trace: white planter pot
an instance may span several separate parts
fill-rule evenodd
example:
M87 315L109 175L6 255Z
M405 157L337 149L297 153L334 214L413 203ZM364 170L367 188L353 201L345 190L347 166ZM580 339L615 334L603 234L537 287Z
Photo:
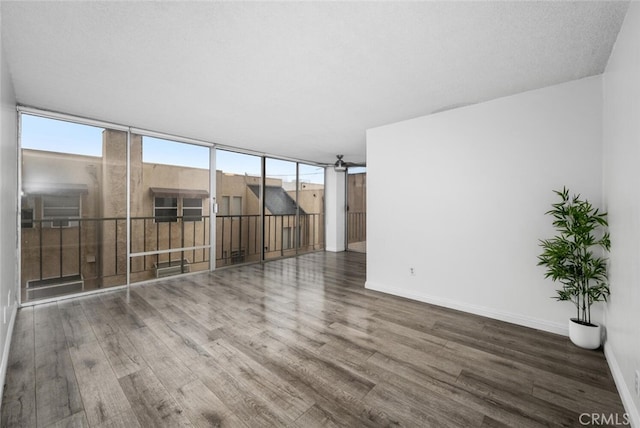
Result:
M601 344L601 326L596 324L588 325L578 323L574 317L569 320L569 336L571 341L577 346L587 349L597 349Z

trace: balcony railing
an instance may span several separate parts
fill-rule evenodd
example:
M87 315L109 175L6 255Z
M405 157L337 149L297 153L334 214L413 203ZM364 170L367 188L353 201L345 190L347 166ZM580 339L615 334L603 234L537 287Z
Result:
M208 269L209 253L210 216L198 216L194 222L194 216L144 217L131 217L131 253L138 256L132 256L130 272L141 276L142 272L153 272L158 277L158 268L165 268L177 265L182 266L182 272L186 271L185 265L199 265L203 269Z
M348 243L362 242L366 240L366 212L347 212L347 231Z
M25 288L49 287L53 284L68 283L70 278L81 281L83 290L126 284L127 264L127 241L126 218L113 217L109 218L73 218L68 227L55 227L51 220L34 220L22 230L22 281ZM262 241L263 224L260 215L216 216L216 265L220 266L261 260L263 247L267 258L324 249L324 218L322 214L305 214L297 217L293 215L266 215L264 221L265 237ZM174 217L169 221L163 221L157 217L132 217L130 221L130 273L132 282L161 276L158 271L176 273L208 269L210 254L210 216L203 216L196 221L191 218Z
M264 243L264 250L266 258L290 255L299 252L307 252L319 250L324 248L324 217L321 213L314 214L303 214L298 217L294 215L275 215L269 214L264 216L264 242L262 240L262 223L260 215L229 215L216 217L217 225L216 262L218 266L255 261L259 261L262 256L262 244Z
M76 218L69 222L61 221L54 223L50 220L32 220L27 227L22 227L22 286L33 288L58 282L67 282L71 277L88 285L89 289L126 284L127 243L126 218L114 217L110 218ZM191 221L157 222L155 217L131 217L131 253L141 255L132 257L130 272L134 281L152 278L159 267L177 263L208 267L209 255L209 218L205 215L198 221ZM69 225L60 228L55 224Z

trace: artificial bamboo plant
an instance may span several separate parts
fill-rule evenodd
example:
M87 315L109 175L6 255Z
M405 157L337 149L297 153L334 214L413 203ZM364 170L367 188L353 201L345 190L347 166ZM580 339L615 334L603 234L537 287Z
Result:
M567 187L560 191L554 191L562 200L552 205L553 209L545 213L552 216L557 235L551 239L541 240L539 245L543 248L542 254L538 256L538 264L547 267L545 278L549 278L562 284L561 288L557 290L556 300L573 302L577 310L577 323L591 325L591 305L598 301L606 301L610 293L607 276L607 258L599 255L610 249L610 236L607 230L607 212L601 212L588 201L581 199L580 194L570 197ZM598 250L596 255L593 250L599 248L605 251Z

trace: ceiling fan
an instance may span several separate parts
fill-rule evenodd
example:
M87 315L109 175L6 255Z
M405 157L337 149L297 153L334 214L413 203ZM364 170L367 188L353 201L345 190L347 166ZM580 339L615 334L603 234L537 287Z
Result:
M346 162L342 159L344 155L340 154L339 155L335 155L337 156L337 160L334 164L334 169L339 172L344 171L349 167L363 167L366 165L362 163Z

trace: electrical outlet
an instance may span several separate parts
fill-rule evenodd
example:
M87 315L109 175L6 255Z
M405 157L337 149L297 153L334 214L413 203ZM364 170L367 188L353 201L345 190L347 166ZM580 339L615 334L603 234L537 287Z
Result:
M415 276L415 270L412 266L410 269L410 274L411 276Z
M636 370L635 373L634 385L635 389L636 396L640 397L640 370Z

